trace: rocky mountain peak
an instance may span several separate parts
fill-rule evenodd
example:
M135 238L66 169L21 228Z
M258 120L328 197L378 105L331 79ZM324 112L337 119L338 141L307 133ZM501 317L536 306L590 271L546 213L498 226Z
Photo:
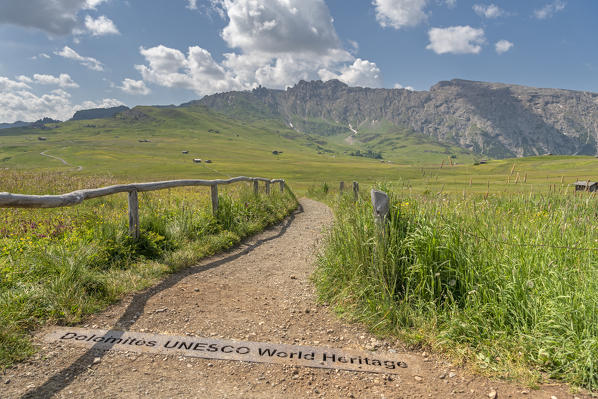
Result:
M330 89L339 89L348 88L349 86L337 79L330 79L332 80L324 81L320 80L310 81L301 80L294 86L287 90L300 90L309 89L313 90Z
M246 114L255 114L256 110L269 117L277 117L284 121L290 121L301 130L316 134L339 134L348 130L349 124L358 129L361 124L368 124L374 121L385 121L448 144L454 144L486 156L499 158L550 153L594 155L598 153L598 94L571 90L533 88L525 86L454 79L438 82L428 91L416 91L351 87L337 80L300 82L284 91L260 88L253 92L233 92L204 97L199 103L220 112L238 113L240 107L246 109Z

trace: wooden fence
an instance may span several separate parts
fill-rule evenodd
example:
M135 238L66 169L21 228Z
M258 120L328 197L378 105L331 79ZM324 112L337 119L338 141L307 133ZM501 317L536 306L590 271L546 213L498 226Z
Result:
M357 201L359 196L359 184L357 181L353 181L352 186L354 200ZM345 187L345 182L343 181L341 181L339 185L339 193L342 195L344 191Z
M197 186L210 186L211 192L212 212L216 214L218 207L218 185L226 185L238 182L252 182L254 191L257 195L259 188L259 181L265 182L265 192L270 195L270 184L279 183L281 192L284 192L285 181L281 179L270 180L265 178L240 176L226 180L177 180L117 185L94 189L77 190L70 193L59 195L31 195L15 194L4 192L0 192L0 207L9 208L51 208L71 206L79 204L86 200L126 192L128 193L129 230L132 237L139 238L139 215L138 192L146 192L180 187Z
M389 212L389 199L388 195L384 192L375 189L371 189L371 200L373 208L375 218L379 225L383 225L384 222ZM353 200L358 202L359 196L359 184L357 181L353 181L352 188L353 186ZM345 188L345 182L341 181L339 184L339 192L342 196Z

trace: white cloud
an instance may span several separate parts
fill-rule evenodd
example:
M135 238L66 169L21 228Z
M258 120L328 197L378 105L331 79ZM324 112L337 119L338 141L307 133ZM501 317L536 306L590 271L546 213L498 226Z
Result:
M197 8L197 0L187 0L188 2L187 8L192 10L196 10Z
M202 12L211 17L214 14L218 15L221 19L225 20L227 15L224 4L224 0L207 0L208 5L201 5ZM191 8L191 3L187 8ZM192 0L186 0L191 2Z
M100 36L114 34L120 34L113 21L109 19L105 16L101 16L94 20L91 16L87 15L85 19L85 26L90 33L94 36Z
M497 18L506 14L505 11L500 8L494 4L486 5L476 4L472 7L476 14L486 18Z
M43 58L45 59L49 59L51 58L48 54L44 53L41 53L37 55L31 57L32 60L35 60Z
M119 86L120 89L126 93L134 95L146 95L152 91L146 86L144 81L140 80L139 81L128 78L125 78L122 83L122 86Z
M197 46L189 47L187 56L180 51L160 45L149 49L141 48L140 51L150 65L137 65L136 69L140 72L144 80L166 87L184 88L192 90L201 95L243 87L236 84L234 78L220 65L215 62L208 51Z
M405 89L411 91L415 91L415 89L411 86L404 86L399 83L395 83L394 87L392 88L399 89Z
M457 4L457 0L445 0L445 4L450 8L455 8Z
M56 89L41 95L37 95L31 92L26 84L17 85L4 83L10 80L0 76L0 122L13 122L19 120L32 121L47 117L63 120L69 119L77 110L90 108L109 107L123 104L118 99L103 99L98 102L90 101L86 101L80 104L72 104L70 94L62 89Z
M392 27L396 29L415 26L427 19L427 15L424 10L427 4L427 0L374 0L373 5L375 6L376 18L379 23L382 27ZM446 2L450 5L452 1Z
M10 79L6 77L0 76L0 93L10 90L26 89L30 89L30 85L29 87L25 82L26 81L15 81Z
M109 1L107 0L86 0L85 5L85 9L93 9L95 10L99 4Z
M80 55L73 49L67 46L66 46L60 51L55 52L55 54L61 56L65 58L70 59L77 61L82 65L92 70L99 71L103 71L103 64L95 58L89 57L84 57Z
M16 77L17 80L21 82L28 83L33 83L33 80L29 77L24 75L20 75Z
M62 90L58 90L39 96L38 96L27 90L18 90L20 91L2 92L0 99L0 121L11 122L18 120L33 121L42 118L46 116L63 120L69 118L72 107L70 100L70 95Z
M444 54L448 53L457 54L477 54L483 49L481 45L485 43L485 35L483 29L476 29L469 26L456 26L445 28L431 28L428 33L430 42L425 48L433 51L438 54Z
M324 0L210 0L213 6L219 5L227 14L229 22L222 32L222 37L235 52L223 53L223 62L217 63L208 51L198 46L189 47L187 53L161 45L151 48L141 48L141 54L146 58L146 65L135 65L145 81L168 87L179 87L195 91L199 96L221 91L249 89L259 85L278 88L283 88L302 80L320 79L320 71L361 84L380 81L380 72L373 62L358 60L342 47L332 23L332 19Z
M72 33L78 23L77 15L79 11L86 9L94 9L100 4L107 0L36 0L18 1L2 0L0 3L0 24L4 23L42 30L53 35L66 35Z
M513 43L507 40L501 40L495 43L495 49L498 54L501 54L506 52L510 50L514 45Z
M330 49L339 47L339 42L328 8L323 0L223 0L223 5L229 17L229 24L222 30L222 36L231 48L241 48L245 53L256 52L270 53L309 52L315 54L326 54Z
M561 11L566 7L566 3L560 0L556 0L551 3L547 4L543 7L539 9L534 10L534 14L535 18L540 19L546 19L551 17L557 12Z
M325 70L318 71L320 76L323 80L337 79L351 86L374 87L382 87L382 81L380 70L375 63L357 58L352 65L343 67L338 74Z
M73 107L71 112L73 113L79 110L85 109L102 108L110 108L123 105L125 104L119 100L112 98L105 98L98 102L87 100L80 104Z
M353 54L355 54L358 52L359 48L359 44L357 41L351 40L347 40L347 41L351 47L349 51Z
M63 73L58 76L49 75L45 74L33 74L33 82L38 84L47 85L57 85L62 88L77 88L80 86L75 82L73 81L69 74Z

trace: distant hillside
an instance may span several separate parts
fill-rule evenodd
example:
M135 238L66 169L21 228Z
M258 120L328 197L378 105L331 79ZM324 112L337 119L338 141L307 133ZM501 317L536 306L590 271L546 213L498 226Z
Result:
M23 127L27 126L31 124L31 122L15 121L17 122L11 123L0 123L0 129L12 128L17 127Z
M74 115L71 120L78 120L101 119L112 118L117 114L129 110L128 106L116 106L118 107L104 108L100 108L84 110L77 111Z
M247 119L280 119L297 130L324 136L342 134L350 135L354 128L357 132L376 130L388 124L451 145L455 145L482 155L499 158L534 155L549 153L568 155L594 155L598 153L598 93L553 89L544 89L507 84L478 82L455 79L440 82L427 91L411 91L403 89L374 89L348 86L336 80L301 82L286 90L255 89L251 91L214 94L182 106L201 105L236 118ZM361 138L358 132L355 139Z
M0 124L0 129L13 128L17 128L26 127L44 129L46 128L45 124L55 124L60 123L62 121L53 119L48 117L43 118L38 120L34 122L27 122L19 121L12 123L4 123Z
M47 124L56 124L61 123L61 121L47 117L38 120L28 125L31 127L37 128L41 128L45 126Z

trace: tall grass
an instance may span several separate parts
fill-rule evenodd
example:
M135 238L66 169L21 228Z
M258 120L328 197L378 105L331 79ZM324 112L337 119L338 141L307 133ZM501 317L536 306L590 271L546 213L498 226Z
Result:
M598 388L598 233L596 223L598 201L592 197L514 195L508 196L417 196L383 187L391 196L391 210L383 230L376 226L369 201L352 202L346 197L336 203L336 222L327 239L327 245L320 257L316 280L322 300L333 302L341 312L368 323L377 331L394 333L414 343L426 345L448 352L491 372L536 381L545 375L592 389Z
M124 293L148 286L165 274L193 264L202 258L234 245L244 238L283 218L298 206L291 191L254 194L248 184L230 185L222 190L218 215L212 215L208 189L182 188L140 194L141 239L135 241L128 235L127 200L124 194L87 201L75 207L50 209L0 209L0 369L26 357L33 351L27 334L44 323L72 324L116 301ZM85 187L97 187L117 182L110 178L73 178L67 174L0 171L1 191L28 193L61 193Z

